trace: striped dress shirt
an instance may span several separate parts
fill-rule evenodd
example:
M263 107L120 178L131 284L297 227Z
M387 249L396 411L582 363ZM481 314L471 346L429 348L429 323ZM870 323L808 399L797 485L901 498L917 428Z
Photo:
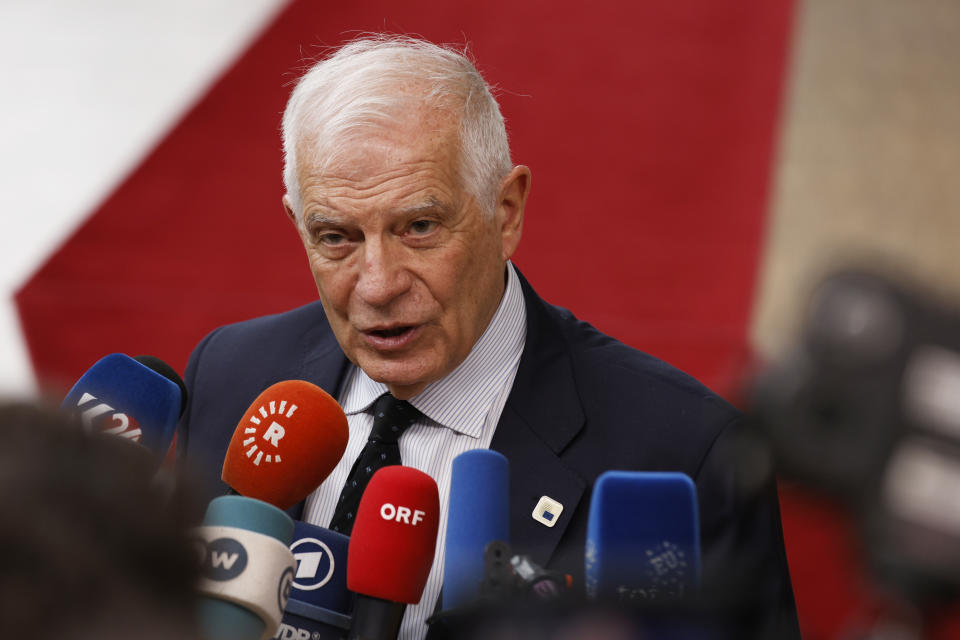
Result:
M505 293L491 321L464 361L447 376L429 384L409 401L425 416L408 428L399 441L402 463L433 476L438 485L441 509L437 542L432 568L420 603L407 608L398 637L404 640L423 638L427 630L426 620L433 612L443 581L443 560L452 459L465 451L489 446L515 377L524 345L526 329L526 313L519 281L512 264L508 262ZM342 459L330 475L306 501L302 519L308 523L328 527L349 472L366 443L372 428L373 418L367 411L378 396L387 391L386 385L373 380L356 366L351 366L337 397L346 414L349 427L349 441Z

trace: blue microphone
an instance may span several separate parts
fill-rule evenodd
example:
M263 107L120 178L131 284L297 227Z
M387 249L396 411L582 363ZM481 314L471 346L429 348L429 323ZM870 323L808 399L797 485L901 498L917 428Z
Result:
M349 537L340 533L296 520L294 527L293 541L290 547L297 564L289 599L279 628L274 637L278 640L298 640L305 637L311 640L341 639L346 635L350 627L354 594L346 589L346 566L348 553Z
M81 377L65 397L61 406L65 410L78 414L88 429L113 434L141 444L158 456L165 455L171 444L183 401L183 395L177 383L124 354L116 353L100 359Z
M448 610L472 604L478 597L485 570L485 549L490 542L497 541L509 543L509 463L501 453L485 449L475 449L460 454L452 462L451 481L445 542L444 579L442 590L443 609Z
M694 594L699 586L701 571L698 508L695 488L690 478L683 473L607 471L595 482L589 514L585 559L585 586L590 599L636 604L677 599Z

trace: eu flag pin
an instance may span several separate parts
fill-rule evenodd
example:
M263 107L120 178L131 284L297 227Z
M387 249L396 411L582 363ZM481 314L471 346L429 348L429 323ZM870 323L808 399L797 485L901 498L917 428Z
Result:
M548 527L553 527L556 523L563 510L563 505L547 496L542 496L536 506L532 513L532 518L536 521Z

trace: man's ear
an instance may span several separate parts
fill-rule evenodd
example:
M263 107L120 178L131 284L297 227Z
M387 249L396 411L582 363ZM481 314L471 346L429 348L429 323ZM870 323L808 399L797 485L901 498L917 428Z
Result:
M293 210L291 202L287 194L284 194L282 198L282 205L287 215L294 224L295 226L300 227L296 218L296 215Z
M297 218L297 214L293 209L293 205L290 201L290 197L286 194L283 194L283 199L280 201L283 202L283 210L287 212L287 216L293 224L293 228L297 230L297 234L299 234L301 242L306 242L303 233L303 226Z
M510 259L519 244L522 232L525 205L530 191L531 179L531 173L529 167L522 165L518 165L502 180L497 202L496 218L500 229L502 244L502 258L506 260Z

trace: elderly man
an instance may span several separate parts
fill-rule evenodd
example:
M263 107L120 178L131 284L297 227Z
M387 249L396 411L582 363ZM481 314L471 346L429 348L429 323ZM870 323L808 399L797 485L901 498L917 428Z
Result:
M706 584L720 584L721 579L749 583L763 595L770 633L784 638L798 633L773 486L758 498L740 495L724 451L739 413L693 379L596 331L570 314L541 300L509 260L518 246L532 174L526 166L512 166L502 115L483 78L463 55L426 42L403 38L372 38L350 43L314 66L298 81L283 118L286 193L282 204L302 240L319 293L320 303L216 330L196 348L186 372L192 400L180 432L181 453L217 467L237 420L255 396L269 384L289 377L309 380L328 390L344 406L350 429L349 445L339 465L302 507L303 520L348 533L358 492L350 489L359 460L370 454L377 422L372 414L399 412L407 426L397 441L399 458L379 457L423 470L436 479L445 511L453 457L471 448L492 448L505 454L511 463L511 543L543 564L575 574L582 586L584 540L591 484L606 469L685 471L698 486ZM406 611L401 637L422 637L440 591L445 520L442 512L437 552L423 600ZM530 517L542 495L564 506L552 527Z

